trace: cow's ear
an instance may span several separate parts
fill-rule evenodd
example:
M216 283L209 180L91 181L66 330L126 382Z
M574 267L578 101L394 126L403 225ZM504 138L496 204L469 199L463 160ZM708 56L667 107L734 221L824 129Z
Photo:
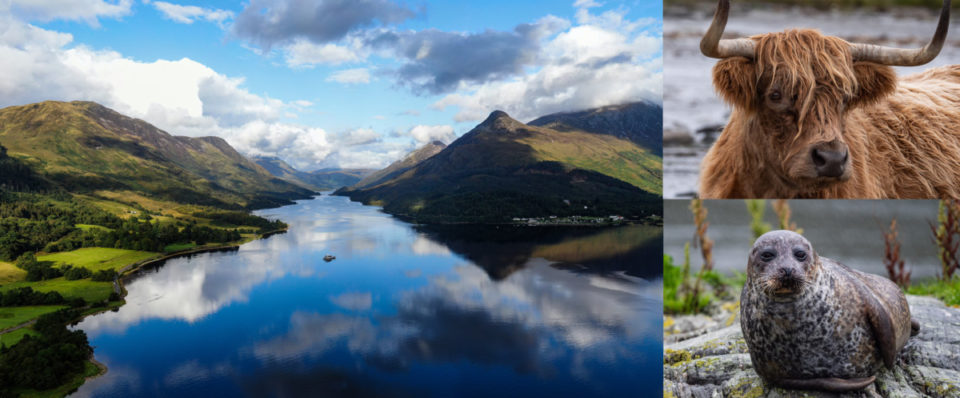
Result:
M716 90L726 102L737 107L751 110L755 108L757 95L756 86L757 82L755 65L752 61L742 57L734 57L721 60L713 67L713 82Z
M854 62L854 72L858 85L856 96L851 103L851 107L870 104L877 102L893 92L897 86L897 75L891 67L870 62Z

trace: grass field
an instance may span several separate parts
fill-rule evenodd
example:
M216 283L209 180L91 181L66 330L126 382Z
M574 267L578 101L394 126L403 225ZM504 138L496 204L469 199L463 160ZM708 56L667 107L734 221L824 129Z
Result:
M948 282L937 280L913 284L907 290L908 293L918 295L926 295L935 297L943 301L948 305L960 307L960 277L955 276L952 280Z
M0 284L12 282L25 279L26 271L20 269L15 266L11 263L4 262L0 261Z
M54 305L56 306L30 306L8 307L0 307L0 330L15 326L23 323L47 313L53 312L66 307L64 306Z
M85 267L94 272L101 270L110 269L118 270L124 266L156 256L157 253L122 249L104 248L84 248L71 251L37 256L39 261L51 261L55 263L67 263L77 266Z
M98 225L86 224L76 224L75 227L85 231L89 230L94 229L105 231L112 231L112 229Z
M181 243L168 245L162 250L166 253L194 248L197 247L196 243Z
M102 301L108 298L113 289L111 282L97 282L87 279L68 281L62 277L49 280L34 282L21 281L7 284L0 286L0 291L6 291L12 289L23 287L29 287L36 291L42 292L57 291L67 299L78 297L82 298L88 302Z
M22 328L8 333L0 334L0 346L6 345L4 346L10 347L14 345L20 341L24 336L28 335L35 336L39 336L39 333L34 331L30 328Z

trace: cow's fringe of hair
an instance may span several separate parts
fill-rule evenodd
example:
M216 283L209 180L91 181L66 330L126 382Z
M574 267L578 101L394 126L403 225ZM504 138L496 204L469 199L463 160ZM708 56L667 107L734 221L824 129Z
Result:
M836 37L824 36L815 30L803 29L794 29L779 33L765 34L752 37L757 41L757 53L758 87L760 80L769 79L769 86L781 87L784 92L795 93L800 104L798 111L798 128L796 140L801 134L807 121L815 125L838 117L838 110L826 107L824 102L814 100L818 95L836 98L851 98L859 91L848 42Z

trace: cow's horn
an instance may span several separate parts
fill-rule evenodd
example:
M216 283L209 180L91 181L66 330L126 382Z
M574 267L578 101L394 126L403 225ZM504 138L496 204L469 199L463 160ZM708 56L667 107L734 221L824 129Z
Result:
M701 51L705 56L715 58L726 58L740 56L752 59L755 57L755 44L753 40L744 38L738 39L727 39L721 40L728 17L730 7L729 0L720 0L711 25L705 34L700 44Z
M944 0L936 32L930 42L921 48L909 49L900 49L868 44L858 43L851 44L851 51L854 61L865 61L894 66L914 66L926 64L934 59L940 52L946 39L949 25L951 0Z

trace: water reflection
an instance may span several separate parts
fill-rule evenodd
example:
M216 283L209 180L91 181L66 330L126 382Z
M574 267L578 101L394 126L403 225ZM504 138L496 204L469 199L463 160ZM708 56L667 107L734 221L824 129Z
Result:
M249 244L234 253L215 253L174 260L127 283L129 303L116 312L90 317L78 325L90 335L97 357L111 368L107 375L84 384L77 396L178 395L388 396L593 395L641 395L660 391L661 322L660 229L640 226L608 229L452 228L412 227L369 208L332 197L321 198L268 212L291 223L291 232ZM338 258L329 264L320 259L329 252Z
M652 338L663 332L656 324L638 321L633 310L636 300L649 300L655 305L657 295L662 293L660 283L626 278L613 282L597 276L582 277L550 267L545 261L532 261L528 270L500 283L492 283L484 272L472 266L456 267L453 275L435 277L431 284L421 289L401 294L396 303L396 314L371 320L367 316L338 313L326 314L296 312L290 316L289 333L258 344L254 351L261 359L280 358L322 354L342 339L352 352L375 358L375 364L388 363L395 367L397 357L405 360L469 360L482 363L493 362L508 366L515 365L529 371L543 370L551 364L535 360L541 348L536 343L548 332L571 347L580 349L610 345L603 350L595 350L584 355L634 356L627 347L617 344L617 338ZM369 299L370 294L351 294L352 297Z
M166 264L145 271L126 285L128 291L127 304L117 311L87 318L80 325L90 337L96 337L99 333L124 331L129 327L147 319L183 320L191 323L201 319L232 303L245 301L252 287L271 279L278 279L290 274L302 277L310 277L317 273L315 268L299 263L289 264L274 262L265 251L255 251L237 255L233 253L209 253L182 259L173 260Z
M530 258L544 258L558 267L565 267L583 272L608 273L622 271L629 275L646 278L658 278L662 270L649 266L650 259L662 253L659 245L662 234L659 228L638 225L606 228L592 227L542 227L534 228L523 226L415 226L417 230L484 269L492 279L502 280L523 267Z

